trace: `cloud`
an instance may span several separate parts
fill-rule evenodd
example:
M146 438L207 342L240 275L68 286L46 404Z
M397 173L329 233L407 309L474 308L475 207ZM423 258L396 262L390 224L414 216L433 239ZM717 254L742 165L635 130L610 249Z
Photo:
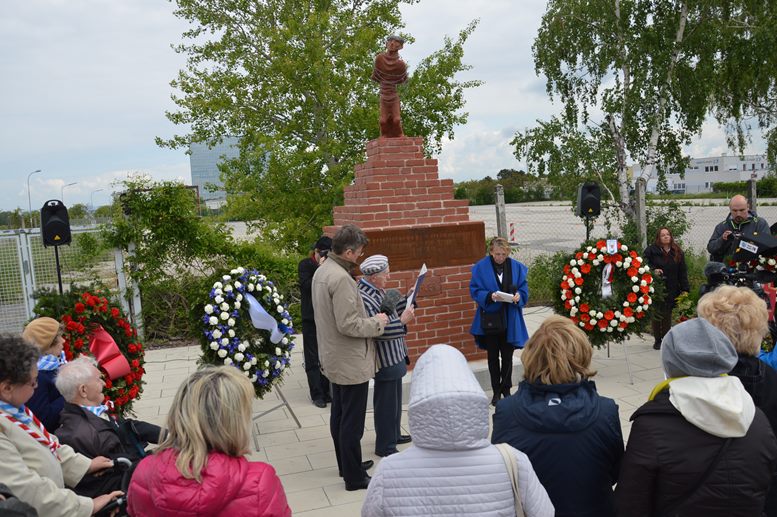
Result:
M30 181L33 206L61 195L61 186L76 181L64 193L66 203L107 203L114 183L134 171L144 171L156 179L190 179L188 159L183 150L159 149L153 139L187 132L166 120L165 111L175 109L169 84L185 63L185 58L172 50L189 24L174 16L175 2L160 0L14 0L3 2L3 14L0 18L0 96L3 100L3 122L0 127L0 210L27 206L27 173L42 168ZM483 86L465 92L469 124L454 129L456 139L444 143L439 159L441 175L458 180L494 175L502 168L522 168L508 145L516 130L529 128L561 110L547 99L544 78L535 74L531 48L547 4L546 0L472 0L460 3L448 0L426 0L401 6L407 31L416 38L401 53L412 69L421 59L442 46L446 35L453 38L474 19L480 23L465 45L464 61L473 67L458 78L484 80ZM703 133L687 150L693 157L728 152L723 131L714 121L706 122ZM764 144L757 137L747 152L763 152Z

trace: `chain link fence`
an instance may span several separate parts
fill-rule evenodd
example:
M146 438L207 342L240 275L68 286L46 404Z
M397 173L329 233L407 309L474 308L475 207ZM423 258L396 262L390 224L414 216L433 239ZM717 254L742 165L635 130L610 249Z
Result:
M527 264L531 264L537 256L555 253L559 251L572 252L586 239L586 229L583 219L573 214L571 202L537 202L506 205L506 217L508 228L508 240L517 244L513 257ZM679 200L680 205L679 210L683 211L689 223L689 230L681 238L683 249L701 253L706 252L706 245L716 225L724 220L729 212L728 199ZM497 235L496 211L494 205L470 206L470 220L485 222L486 240ZM617 221L611 220L609 231L607 225L607 211L603 209L601 215L595 219L590 238L602 238L610 234L621 234L621 229ZM770 225L777 222L777 199L759 199L757 210L758 216L764 218ZM654 236L648 235L648 244L653 241Z
M27 320L32 318L35 304L34 293L41 289L58 290L58 282L54 247L44 247L39 229L0 231L0 332L19 334ZM58 247L63 289L68 290L72 284L83 285L97 280L117 291L123 271L115 263L114 252L110 250L95 252L98 231L96 227L71 228L73 240L72 244Z

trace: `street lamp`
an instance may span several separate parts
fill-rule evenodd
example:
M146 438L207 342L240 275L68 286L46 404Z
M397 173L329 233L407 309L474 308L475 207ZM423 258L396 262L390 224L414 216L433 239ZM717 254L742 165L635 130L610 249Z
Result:
M42 171L39 169L28 174L27 180L28 200L28 208L30 216L30 228L34 227L34 218L32 212L31 205L30 186L29 181L30 183L30 177L35 174L39 173Z
M61 187L61 195L60 199L64 205L64 189L67 187L72 186L77 184L79 182L71 182L73 183L66 184Z
M98 189L91 192L90 197L90 209L93 213L94 212L93 197L94 193L100 192L104 190L104 189L100 188L102 189Z

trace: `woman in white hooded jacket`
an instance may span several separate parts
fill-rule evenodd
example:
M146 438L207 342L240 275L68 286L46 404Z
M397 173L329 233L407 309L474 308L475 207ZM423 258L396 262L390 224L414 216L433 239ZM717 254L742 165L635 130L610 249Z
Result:
M489 399L480 387L462 354L448 345L434 345L419 358L412 377L408 415L414 446L383 459L373 475L362 509L362 517L475 515L486 517L515 516L515 504L512 487L505 463L499 451L489 440ZM527 456L520 451L510 448L518 464L518 485L524 513L528 517L553 517L554 508L544 488L539 481Z

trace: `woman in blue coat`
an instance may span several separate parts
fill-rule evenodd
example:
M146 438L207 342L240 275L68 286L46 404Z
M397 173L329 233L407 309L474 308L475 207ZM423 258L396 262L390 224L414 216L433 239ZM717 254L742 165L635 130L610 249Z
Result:
M513 352L515 348L522 348L528 337L522 310L528 300L527 266L509 257L511 249L506 239L497 236L489 243L489 255L473 265L470 286L470 293L477 306L470 332L474 337L478 347L487 351L489 371L493 393L492 406L502 397L510 396ZM512 297L499 298L498 292L509 293Z

